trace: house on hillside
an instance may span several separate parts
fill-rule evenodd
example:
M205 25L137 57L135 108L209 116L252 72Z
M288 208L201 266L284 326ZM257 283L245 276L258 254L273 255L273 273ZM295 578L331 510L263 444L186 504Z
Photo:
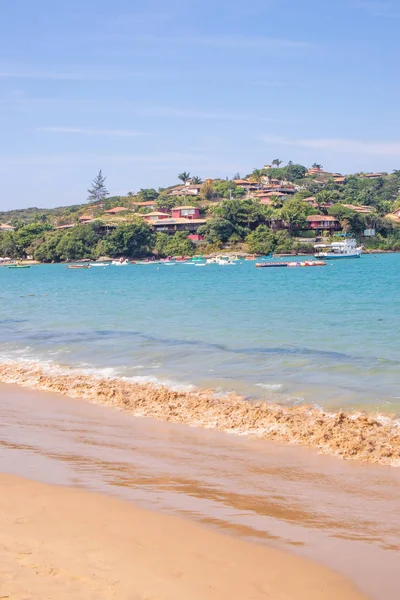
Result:
M168 196L177 196L181 197L190 196L199 196L202 188L202 184L192 184L189 182L184 183L186 184L176 186L168 191Z
M384 173L368 173L366 174L362 174L361 177L369 179L375 179L383 177L387 174Z
M324 231L328 231L331 233L341 230L341 225L339 221L335 217L331 216L323 215L309 215L307 219L308 228L314 230L318 233Z
M391 220L396 223L400 223L400 208L398 209L392 213L385 215L385 217Z
M369 206L361 205L343 204L343 206L358 213L363 214L370 214L376 212L374 207Z
M116 215L120 213L128 211L129 209L125 207L118 206L116 207L115 207L106 211L105 212L104 214L112 215Z
M13 231L16 229L12 226L7 224L0 224L0 230L3 231Z
M155 200L151 200L153 201L134 202L132 204L133 207L138 209L143 208L147 208L151 210L155 210L157 201Z
M191 206L179 206L172 209L172 217L178 219L182 218L191 219L200 219L200 212L199 208Z
M146 221L151 222L156 222L160 220L167 219L171 218L171 215L167 213L156 211L141 215Z
M150 222L155 231L169 234L173 235L175 233L179 231L183 231L189 234L197 234L198 228L206 223L206 219L168 218L158 220Z
M333 178L335 183L341 185L343 185L347 183L347 178L343 176L334 176Z
M79 218L80 223L83 224L93 221L93 216L88 214L83 214L85 215L81 215Z
M233 181L237 186L248 191L254 191L259 189L260 187L259 185L253 182L246 180L241 179L237 179Z

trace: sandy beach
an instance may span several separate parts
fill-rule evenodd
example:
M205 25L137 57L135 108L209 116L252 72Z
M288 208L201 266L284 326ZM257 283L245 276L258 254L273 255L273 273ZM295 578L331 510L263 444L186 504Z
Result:
M14 477L0 475L0 565L1 597L15 600L53 598L59 600L70 598L85 600L103 598L162 600L213 599L217 600L251 598L255 600L269 598L280 600L360 600L365 597L341 576L300 558L216 533L184 520L147 511L118 500L69 488L45 485Z
M13 479L11 488L3 482L1 493L2 534L19 544L0 543L1 548L25 547L26 540L36 539L34 551L44 550L38 531L49 534L47 547L64 553L53 568L62 571L62 557L84 555L78 564L89 566L94 547L113 548L125 554L127 528L113 516L121 511L152 510L144 513L152 522L171 522L168 516L178 517L173 538L182 530L181 539L197 540L197 532L207 540L223 539L227 549L241 546L240 556L252 556L254 552L289 560L291 565L305 565L322 573L337 573L372 600L398 600L398 578L400 475L399 469L341 461L336 458L316 455L313 450L285 446L209 430L133 416L114 408L92 404L58 394L28 390L15 385L0 385L0 471L23 479ZM60 543L63 533L59 528L83 527L94 510L92 503L113 501L117 497L118 510L107 509L89 535L74 535L81 545ZM29 571L15 563L15 554L9 553L0 564L7 564L9 582L15 568L24 569L10 581L19 582ZM238 577L237 591L248 585L247 570L232 569L232 582ZM287 581L281 586L275 578L277 592L270 597L299 598L286 593ZM162 548L161 554L172 556L174 550L149 537L153 549ZM33 566L49 560L21 554ZM109 543L95 536L106 534L104 526L111 527ZM148 592L133 597L154 598L168 597ZM185 597L200 597L193 578L194 591ZM47 488L26 481L33 480L52 485ZM296 587L296 591L311 594L312 589ZM37 510L38 520L32 520L29 511ZM119 574L119 565L119 559L111 569ZM36 597L21 593L10 598ZM195 565L199 553L192 546ZM190 556L191 548L185 548L185 556ZM86 515L80 504L89 507ZM86 495L85 490L101 495ZM170 598L180 598L174 591ZM94 543L86 548L87 539ZM60 575L53 583L63 581ZM146 548L146 540L139 541Z

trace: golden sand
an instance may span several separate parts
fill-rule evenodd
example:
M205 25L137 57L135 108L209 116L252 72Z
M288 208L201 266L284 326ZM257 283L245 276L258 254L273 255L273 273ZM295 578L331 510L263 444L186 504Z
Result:
M0 474L0 598L40 600L99 600L235 600L272 598L278 600L360 600L366 598L340 575L298 557L219 534L178 518L152 513L115 499L64 487L53 487Z
M380 414L349 413L341 412L331 413L307 406L287 407L273 403L248 401L234 395L216 397L212 390L202 390L185 392L172 390L161 385L137 383L126 379L99 377L80 373L72 369L57 367L46 367L33 363L21 363L11 362L0 365L0 382L13 383L40 390L55 392L128 411L135 416L143 416L242 435L254 436L271 441L309 446L323 453L351 459L400 467L400 421Z

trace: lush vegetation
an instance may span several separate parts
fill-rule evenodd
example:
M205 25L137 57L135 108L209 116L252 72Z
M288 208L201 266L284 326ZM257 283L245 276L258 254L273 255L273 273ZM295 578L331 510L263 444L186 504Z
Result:
M222 248L225 244L237 249L243 243L253 253L288 252L312 249L305 238L307 231L307 215L323 214L335 217L340 223L343 231L356 235L370 248L400 250L400 225L386 216L400 207L400 170L370 178L361 173L342 178L322 171L322 166L316 163L311 174L304 166L290 162L285 166L280 159L273 159L271 168L255 169L245 177L258 189L273 187L278 182L281 187L294 186L294 194L287 196L270 194L268 204L264 203L235 183L234 179L241 179L238 173L231 179L202 180L185 171L178 175L179 185L190 183L199 187L199 195L185 198L174 194L175 187L141 189L136 193L128 192L126 196L109 196L105 183L105 178L100 170L89 189L88 203L52 209L31 208L0 213L0 222L11 224L16 231L0 231L0 256L19 258L30 256L45 262L74 260L82 258L96 259L102 256L116 256L139 257L151 255L165 256L194 254L198 250L183 231L174 235L158 234L139 215L154 210L170 212L173 207L183 204L198 206L208 222L197 231L205 238L206 249ZM125 207L127 211L113 215L105 212L115 207ZM375 229L376 237L363 238L364 229ZM85 225L79 222L81 215L89 215L91 222ZM359 212L352 207L369 207L370 211ZM56 229L64 225L74 226L66 229ZM153 203L150 207L142 203Z

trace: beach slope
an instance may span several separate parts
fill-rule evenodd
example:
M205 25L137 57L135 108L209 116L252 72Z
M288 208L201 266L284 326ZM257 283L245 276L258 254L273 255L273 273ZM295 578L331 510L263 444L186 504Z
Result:
M29 599L87 600L116 598L120 600L192 600L203 599L234 600L270 598L276 600L361 600L364 596L342 577L324 568L294 556L219 534L187 521L142 510L131 504L108 497L63 487L50 486L6 475L0 475L0 598Z

